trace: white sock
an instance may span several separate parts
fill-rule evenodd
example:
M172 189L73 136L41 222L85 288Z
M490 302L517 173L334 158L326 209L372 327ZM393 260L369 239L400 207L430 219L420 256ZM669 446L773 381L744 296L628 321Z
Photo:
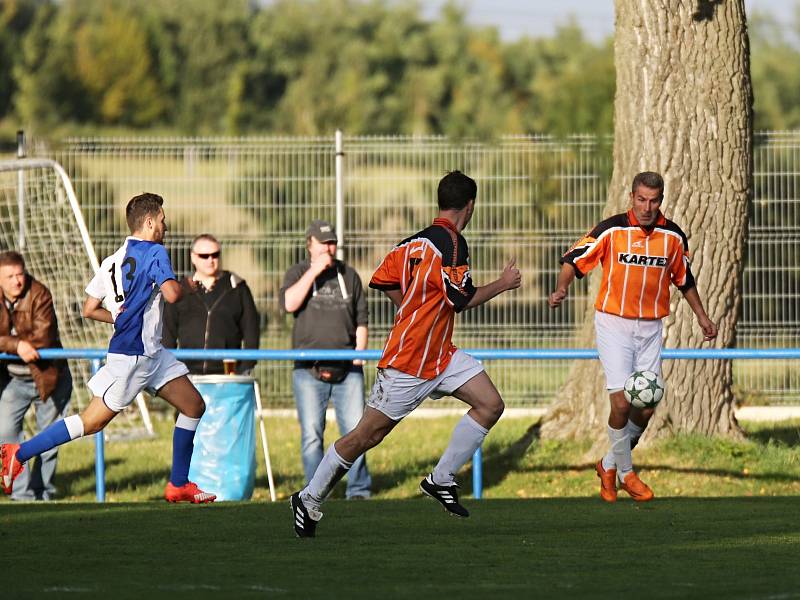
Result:
M644 427L639 426L629 419L626 425L626 429L629 434L631 438L640 437L644 431Z
M473 455L475 451L479 448L488 432L488 430L479 424L466 413L457 424L453 432L451 439L440 460L432 472L432 481L438 485L451 485L454 481L454 475Z
M353 463L343 459L335 449L335 445L331 444L307 486L300 493L300 497L307 509L319 512L322 503L335 485L347 472L351 467Z
M604 470L616 469L616 461L614 456L613 447L613 440L614 440L612 432L617 431L609 426L607 426L609 440L611 445L607 453L602 460L602 465Z
M64 418L64 423L70 436L70 441L84 436L84 425L79 415L72 415Z
M182 413L179 413L175 426L189 431L196 431L199 423L201 418L192 418L187 416Z
M611 445L611 450L617 470L617 476L620 481L624 481L625 476L633 470L632 459L630 444L630 436L626 427L619 429L615 429L609 426L608 431L609 438Z

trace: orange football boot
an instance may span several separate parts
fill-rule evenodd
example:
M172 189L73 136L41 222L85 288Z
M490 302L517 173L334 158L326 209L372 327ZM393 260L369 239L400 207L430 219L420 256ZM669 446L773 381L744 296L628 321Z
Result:
M632 471L626 475L624 481L620 484L620 488L626 491L631 496L634 501L640 502L644 502L654 499L654 492L644 483L640 479L635 472Z
M188 482L182 486L178 487L168 481L165 491L165 499L170 503L188 502L196 504L214 502L216 499L216 495L200 490L196 484L192 482Z
M617 474L617 469L611 469L605 470L601 458L596 465L596 472L601 481L600 491L600 495L603 500L607 502L612 503L617 500L617 490L616 486Z
M24 468L24 464L16 458L16 454L19 448L19 444L2 444L0 447L0 476L2 480L2 489L7 494L11 494L14 480L17 478Z

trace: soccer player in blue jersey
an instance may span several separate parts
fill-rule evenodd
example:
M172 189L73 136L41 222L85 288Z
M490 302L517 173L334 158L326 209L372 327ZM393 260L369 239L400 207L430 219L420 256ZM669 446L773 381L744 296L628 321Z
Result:
M131 199L126 208L126 218L131 234L117 251L106 259L86 289L87 295L83 309L83 317L114 324L114 331L109 345L106 363L87 383L93 395L90 405L79 415L73 415L55 423L23 444L3 444L0 448L2 463L2 487L7 495L11 492L14 481L30 458L74 439L100 431L144 389L153 391L179 410L173 437L173 463L164 498L171 502L209 503L216 499L215 495L204 492L188 479L195 430L205 409L204 401L187 376L188 368L161 346L163 300L174 304L182 294L163 243L166 226L162 197L147 192Z

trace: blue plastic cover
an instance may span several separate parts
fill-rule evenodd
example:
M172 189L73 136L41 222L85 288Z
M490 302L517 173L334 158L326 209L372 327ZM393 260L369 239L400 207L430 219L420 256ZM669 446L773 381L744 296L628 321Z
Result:
M255 406L254 381L252 377L219 375L215 376L193 376L192 380L206 403L206 410L199 424L194 441L194 448L188 477L203 490L217 495L217 500L246 500L251 498L254 489L256 465Z

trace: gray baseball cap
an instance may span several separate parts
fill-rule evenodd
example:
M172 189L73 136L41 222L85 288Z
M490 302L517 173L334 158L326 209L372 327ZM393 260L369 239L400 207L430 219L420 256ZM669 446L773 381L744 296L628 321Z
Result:
M311 222L306 231L306 237L307 239L313 236L317 240L324 243L329 242L337 242L337 236L334 227L329 222L322 220L315 220Z

